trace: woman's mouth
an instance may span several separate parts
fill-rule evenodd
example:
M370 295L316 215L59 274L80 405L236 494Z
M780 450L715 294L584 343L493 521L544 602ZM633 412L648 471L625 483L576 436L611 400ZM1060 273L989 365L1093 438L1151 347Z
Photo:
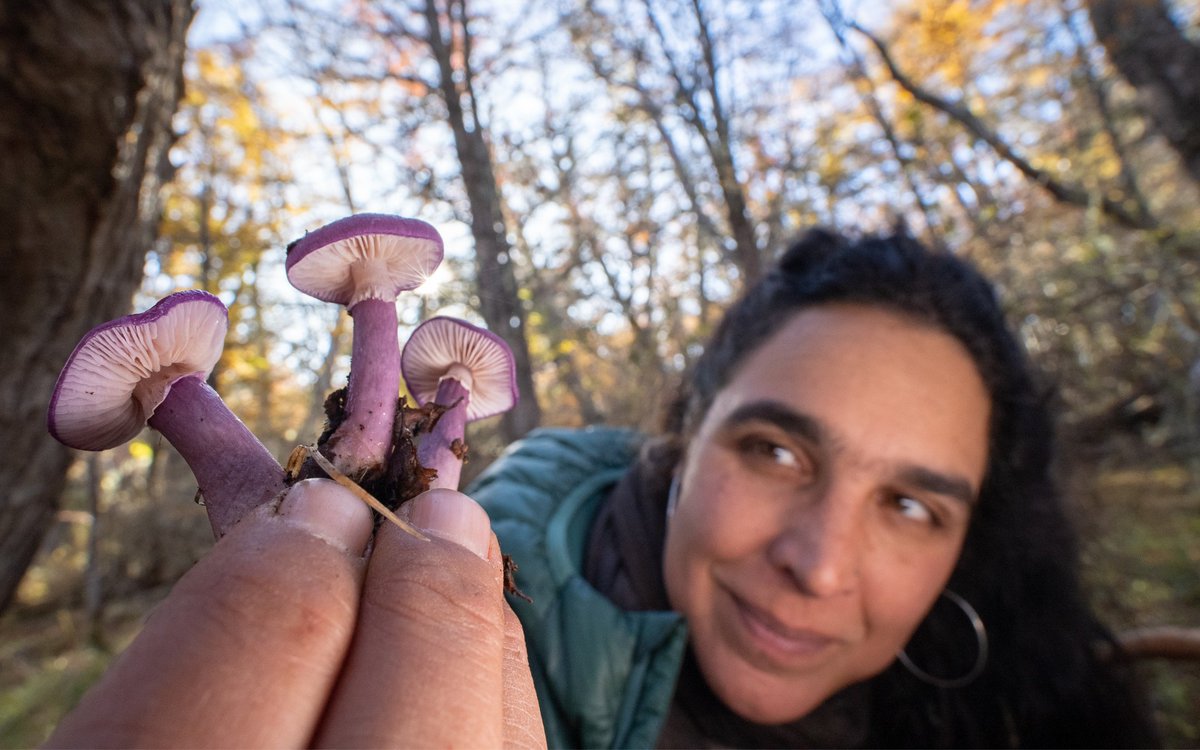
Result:
M813 630L789 626L767 611L757 608L738 596L730 594L735 607L740 628L752 645L752 649L760 653L771 661L786 665L794 665L798 662L805 662L821 655L834 646L838 639Z

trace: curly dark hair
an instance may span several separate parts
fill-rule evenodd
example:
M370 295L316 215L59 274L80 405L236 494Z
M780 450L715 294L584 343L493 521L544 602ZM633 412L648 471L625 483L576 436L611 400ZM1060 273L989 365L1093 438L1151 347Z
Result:
M1111 637L1090 610L1079 582L1076 537L1054 478L1054 434L1050 390L1039 384L1026 354L1007 323L993 286L968 261L947 253L931 251L906 234L852 239L813 229L788 248L776 265L730 308L669 409L664 427L676 461L719 391L732 379L741 363L800 310L825 303L850 302L892 309L951 334L969 351L992 401L987 470L961 555L948 586L972 604L987 626L991 654L981 676L963 688L937 688L920 681L897 663L871 681L873 710L870 744L878 746L1140 746L1157 744L1157 737ZM934 608L906 648L907 655L927 673L950 676L966 673L979 651L975 636L960 610L948 603Z

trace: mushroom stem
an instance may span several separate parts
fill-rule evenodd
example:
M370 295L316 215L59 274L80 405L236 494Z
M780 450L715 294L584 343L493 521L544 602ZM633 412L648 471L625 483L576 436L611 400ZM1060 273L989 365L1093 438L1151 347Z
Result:
M166 397L148 421L149 426L163 434L189 465L200 489L214 534L218 539L249 511L274 497L286 488L284 471L272 455L199 375L181 378L173 383Z
M348 381L344 419L327 442L330 458L338 470L357 480L380 469L389 455L399 390L400 358L397 330L397 315L394 300L372 298L360 301L350 309L354 322L351 368Z
M453 448L454 441L463 441L470 393L457 378L445 377L440 382L433 402L449 408L440 417L432 431L421 439L417 455L419 463L424 467L437 470L437 475L429 484L430 488L443 488L457 490L462 470L463 461Z

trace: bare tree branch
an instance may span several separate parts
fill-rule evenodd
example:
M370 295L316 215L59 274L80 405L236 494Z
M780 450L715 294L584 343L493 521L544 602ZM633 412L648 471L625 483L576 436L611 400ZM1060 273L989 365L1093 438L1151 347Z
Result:
M867 38L877 50L893 79L914 98L946 114L988 145L1029 179L1040 186L1059 202L1086 208L1097 204L1104 213L1123 226L1139 230L1150 230L1158 228L1152 218L1131 212L1121 203L1105 196L1098 196L1078 186L1064 183L1046 171L1036 167L1014 149L991 128L965 106L948 100L923 88L906 75L897 65L884 42L856 23L850 22L848 26Z
M882 131L901 170L902 175L922 214L929 237L933 245L941 249L945 247L939 228L940 221L935 220L932 206L918 184L914 172L913 160L905 155L899 136L892 122L887 116L879 99L874 82L868 74L862 58L845 37L840 8L834 0L828 4L822 3L822 13L846 57L848 67L863 100L873 118Z

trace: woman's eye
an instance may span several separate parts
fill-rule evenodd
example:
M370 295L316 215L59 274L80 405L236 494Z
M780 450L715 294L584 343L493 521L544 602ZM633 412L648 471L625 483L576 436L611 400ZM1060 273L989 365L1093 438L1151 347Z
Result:
M778 445L770 445L767 452L770 457L777 463L784 466L793 467L798 466L798 461L795 454L790 450Z
M898 495L894 501L896 506L899 511L905 518L927 524L932 524L936 522L936 518L928 506L920 501L908 496Z
M746 438L741 440L739 446L744 453L755 459L765 460L783 467L796 468L800 466L800 462L795 452L770 440L761 438Z

